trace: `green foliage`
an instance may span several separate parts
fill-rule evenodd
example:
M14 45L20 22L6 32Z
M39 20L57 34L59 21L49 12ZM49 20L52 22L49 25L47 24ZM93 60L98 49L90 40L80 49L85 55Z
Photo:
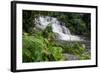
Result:
M47 45L43 44L42 39L40 40L32 36L24 36L23 41L23 57L24 55L23 59L24 61L28 61L29 60L29 62L32 61L41 61L42 60L42 56L43 50L46 46ZM37 56L38 56L38 57L37 58ZM30 58L31 59L29 59L29 58Z
M44 29L42 34L44 38L48 38L48 37L52 36L53 32L52 31L52 27L50 23L46 28L45 31Z
M90 53L86 52L85 52L79 56L80 61L81 60L84 60L91 59L91 57Z
M62 48L60 47L50 47L49 50L54 59L54 60L59 61L57 60L62 60L63 58L62 57L62 53L61 55L62 51Z
M85 45L78 42L77 43L73 42L75 43L68 43L65 45L61 45L63 48L64 49L63 52L68 53L75 55L81 60L83 60L90 59L90 55L86 50L86 49Z
M45 37L39 36L37 37L38 34L34 36L31 36L23 35L23 62L33 62L48 61L56 61L63 60L62 53L62 48L61 47L57 47L50 44L48 40L49 39L43 38Z

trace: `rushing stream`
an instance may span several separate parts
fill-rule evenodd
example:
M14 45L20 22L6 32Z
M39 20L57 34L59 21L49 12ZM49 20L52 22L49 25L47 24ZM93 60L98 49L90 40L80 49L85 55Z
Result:
M51 25L53 30L52 29L53 32L58 34L57 37L59 40L70 41L83 41L83 39L76 35L72 35L70 31L65 25L65 24L60 22L59 20L58 22L58 19L53 17L47 16L41 16L37 18L35 18L35 23L37 28L44 30L49 24Z

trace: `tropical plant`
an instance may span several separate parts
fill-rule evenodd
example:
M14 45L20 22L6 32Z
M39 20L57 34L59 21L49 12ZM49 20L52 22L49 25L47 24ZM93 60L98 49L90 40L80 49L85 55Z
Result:
M51 45L48 39L41 36L35 36L37 35L33 36L23 35L23 62L33 62L48 61L58 61L63 60L62 53L62 48L60 47L54 46L53 44Z

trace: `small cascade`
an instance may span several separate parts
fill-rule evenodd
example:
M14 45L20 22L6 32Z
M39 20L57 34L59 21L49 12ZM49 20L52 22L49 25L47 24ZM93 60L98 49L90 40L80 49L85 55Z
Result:
M35 23L37 28L44 30L49 24L52 26L52 30L53 32L58 34L57 37L58 40L71 41L82 41L84 40L79 37L80 36L72 35L71 34L71 33L69 29L63 24L59 21L58 20L58 19L53 17L47 16L40 16L37 18L35 18Z

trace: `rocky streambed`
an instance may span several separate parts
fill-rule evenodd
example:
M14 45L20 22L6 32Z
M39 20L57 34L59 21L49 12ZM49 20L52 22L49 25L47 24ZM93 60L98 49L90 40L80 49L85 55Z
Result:
M58 40L57 43L64 45L69 44L80 43L85 45L82 47L85 47L85 52L82 54L87 53L88 53L86 56L88 56L89 53L90 57L91 55L91 42L89 40L83 41L68 41ZM75 55L71 53L68 53L63 51L63 55L65 60L80 60L79 57L78 57ZM81 56L80 55L80 57L81 57Z

